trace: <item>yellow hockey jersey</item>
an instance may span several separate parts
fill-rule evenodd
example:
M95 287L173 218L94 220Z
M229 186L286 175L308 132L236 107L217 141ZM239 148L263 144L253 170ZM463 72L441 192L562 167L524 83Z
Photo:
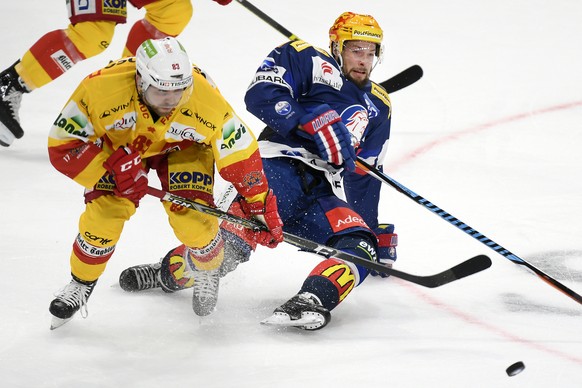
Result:
M119 146L129 146L138 151L144 159L182 149L194 143L204 144L212 148L217 170L224 179L232 183L240 194L249 198L265 193L268 189L256 140L249 128L241 121L216 87L197 67L193 66L193 90L190 99L176 108L168 115L154 120L148 108L139 98L135 82L136 69L134 57L118 60L86 77L77 88L52 125L48 141L49 159L56 169L85 187L92 188L106 172L103 163Z

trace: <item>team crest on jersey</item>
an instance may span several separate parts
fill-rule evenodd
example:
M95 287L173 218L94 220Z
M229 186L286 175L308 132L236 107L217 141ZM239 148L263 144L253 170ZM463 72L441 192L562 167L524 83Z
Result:
M360 142L367 127L369 122L368 112L363 106L359 105L353 105L345 109L341 114L342 120L345 124L350 133L357 143Z
M343 85L343 80L342 80L340 71L336 68L329 62L318 56L313 56L312 61L313 65L312 70L313 83L325 84L337 90L341 89Z

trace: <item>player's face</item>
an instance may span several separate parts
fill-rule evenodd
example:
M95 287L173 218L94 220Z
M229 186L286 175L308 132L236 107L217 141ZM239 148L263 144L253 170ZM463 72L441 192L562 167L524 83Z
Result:
M347 41L342 52L343 70L345 76L357 85L361 87L367 84L376 59L376 44L374 43L363 41Z
M143 95L144 101L155 113L161 116L165 116L171 113L171 112L181 101L185 89L173 90L162 90L150 85Z

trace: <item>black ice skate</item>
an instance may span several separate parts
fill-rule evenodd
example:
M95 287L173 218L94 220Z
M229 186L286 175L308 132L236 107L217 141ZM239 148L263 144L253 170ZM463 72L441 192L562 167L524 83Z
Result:
M0 145L7 147L11 145L14 140L22 137L24 133L20 124L19 113L20 106L23 92L28 94L29 90L16 72L15 67L19 61L12 66L0 73Z
M82 281L74 276L71 282L60 291L50 305L49 310L53 317L51 325L51 331L63 325L73 318L74 314L80 310L82 318L86 318L88 314L87 305L87 301L93 290L97 281L89 282Z
M219 278L218 269L213 270L194 270L192 273L194 279L192 303L192 307L196 315L201 316L205 316L211 314L215 308L217 303L219 286Z
M123 290L129 292L134 292L157 288L161 287L160 274L161 263L155 263L153 264L147 264L137 265L126 269L120 274L119 283Z
M262 321L261 324L274 326L295 327L305 330L315 330L320 329L327 325L331 319L331 315L328 309L322 306L318 298L310 293L304 292L294 296L288 301L279 307L275 309L272 316Z

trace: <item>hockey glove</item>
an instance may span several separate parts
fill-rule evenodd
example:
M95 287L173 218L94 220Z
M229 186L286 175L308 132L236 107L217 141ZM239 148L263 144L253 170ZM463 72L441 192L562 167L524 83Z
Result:
M229 4L232 0L212 0L224 6Z
M391 268L397 257L396 252L396 247L398 243L398 237L396 233L394 233L394 224L379 224L375 231L378 241L378 253L377 251L378 262ZM373 276L379 276L383 278L389 277L391 275L384 273L380 273L377 271L373 270L369 273Z
M254 233L255 240L259 244L272 248L276 247L283 239L282 221L278 213L276 197L270 189L264 203L259 202L248 203L245 199L240 200L241 207L245 215L258 219L268 227L269 231L259 231Z
M128 147L120 147L105 161L103 165L109 174L112 175L116 185L113 192L118 196L131 200L137 207L141 198L146 194L148 185L148 179L147 174L142 165L141 155L137 152Z
M352 171L355 169L355 152L351 142L351 135L341 119L338 113L326 104L322 104L311 113L303 116L300 120L302 130L296 132L301 136L313 140L317 146L319 156L324 160L338 166L344 166L347 170Z

